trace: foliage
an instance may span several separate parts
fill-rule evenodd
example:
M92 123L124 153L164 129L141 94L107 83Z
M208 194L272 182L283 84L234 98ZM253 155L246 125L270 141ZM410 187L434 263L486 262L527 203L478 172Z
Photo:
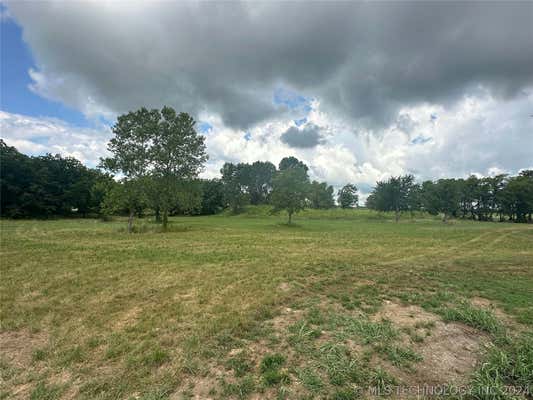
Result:
M413 182L413 176L393 177L386 181L378 182L366 202L367 207L380 211L394 211L399 218L399 212L420 210L435 215L441 214L445 222L451 217L473 219L481 221L492 221L497 216L499 221L503 221L506 215L510 221L519 222L532 222L533 204L533 170L524 170L517 176L511 177L504 175L499 175L492 177L479 178L473 175L465 179L440 179L436 181L426 181L419 185Z
M224 207L224 187L222 181L218 179L213 179L209 180L201 180L201 187L202 195L200 207L200 215L206 215L215 214L221 211Z
M186 113L177 113L171 107L164 107L161 111L156 113L159 118L156 125L152 126L151 121L147 122L145 129L152 129L150 153L150 174L160 196L159 204L161 208L163 228L167 226L169 212L175 204L181 204L183 209L193 208L195 199L198 205L199 197L191 195L191 180L197 176L207 158L203 136L198 135L194 127L195 123L194 119Z
M186 113L177 113L171 107L165 107L160 111L156 109L148 110L144 108L119 116L113 128L114 137L109 141L108 150L113 156L102 160L102 166L111 172L123 174L123 182L130 182L128 186L139 185L136 189L116 192L129 196L121 202L131 206L135 203L130 197L135 194L142 196L144 201L150 202L157 214L161 211L163 228L167 226L169 212L182 200L187 202L180 207L187 209L195 206L188 203L195 201L200 202L199 197L187 195L187 191L191 186L185 183L197 177L198 173L207 159L203 137L198 135L194 128L195 120ZM127 230L131 232L134 209L130 208L130 218Z
M291 156L288 157L286 157L281 160L278 167L279 171L282 171L293 168L300 168L304 170L307 176L307 173L309 169L306 164L299 160L295 157Z
M225 163L220 171L222 176L221 180L223 184L223 195L225 207L227 207L235 214L243 210L244 206L249 203L249 197L244 188L242 183L243 179L243 170L244 165L242 164L235 165L231 163Z
M252 205L265 204L268 202L270 193L272 189L272 181L276 171L276 167L270 162L257 161L252 164L241 164L242 171L240 176L242 180L242 185L246 188L246 192L248 193L250 202Z
M273 188L271 196L272 205L274 206L274 212L278 212L282 210L286 210L288 215L288 223L290 224L292 220L292 215L302 210L306 207L307 198L309 186L309 182L306 170L298 165L278 172L273 181Z
M397 222L399 218L400 212L407 211L413 211L418 197L413 194L418 192L418 188L413 175L406 175L404 176L392 177L385 181L381 181L377 182L375 187L367 200L367 207L381 211L394 211Z
M332 186L328 186L326 182L321 182L313 181L310 185L308 193L308 198L310 203L310 207L316 209L328 209L334 207L334 200L333 196L334 190Z
M44 156L34 157L29 157L6 145L4 141L0 139L0 165L1 215L14 218L27 217L38 217L78 215L83 216L100 213L100 203L103 197L102 189L112 183L112 178L96 170L87 168L74 158L48 154Z
M341 188L338 193L338 204L343 208L351 208L357 206L358 200L358 191L357 187L353 184L347 184Z

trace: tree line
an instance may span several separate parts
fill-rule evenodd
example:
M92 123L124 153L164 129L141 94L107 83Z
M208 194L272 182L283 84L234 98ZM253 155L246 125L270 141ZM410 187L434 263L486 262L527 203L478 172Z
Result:
M429 180L418 184L412 175L392 177L387 180L377 182L372 192L367 198L366 206L374 210L394 212L397 221L403 212L412 213L416 211L425 211L434 215L441 214L444 222L451 217L483 221L495 221L532 222L533 204L533 170L524 170L516 176L502 174L492 177L486 177L480 178L474 175L464 179L441 179L434 181Z
M255 205L266 204L272 205L274 211L286 210L290 221L294 213L304 208L330 208L335 206L333 187L324 182L310 181L307 166L295 157L283 158L278 167L269 162L239 163L224 163L220 179L200 179L198 175L207 160L204 138L196 132L194 119L186 113L177 113L168 106L160 110L143 108L120 116L112 128L113 136L108 145L110 156L102 159L97 169L88 168L74 158L55 155L29 157L0 141L0 155L1 215L13 218L61 216L104 216L116 214L128 214L128 231L132 231L134 218L150 212L166 229L169 215L183 214L198 215L214 214L226 209L233 213L239 213L249 204ZM339 193L339 204L343 207L354 207L358 202L357 187L347 184Z
M0 140L0 158L1 214L7 217L89 216L128 215L128 231L132 232L134 217L149 214L166 229L169 215L179 214L198 215L215 214L224 210L238 214L248 205L269 204L274 212L286 211L290 224L294 214L305 208L325 209L335 207L334 188L325 182L310 181L308 165L294 157L284 157L277 166L269 162L257 161L253 163L225 163L221 169L221 179L200 179L199 174L208 158L203 136L197 133L194 119L186 113L178 113L169 106L160 110L143 108L120 116L112 128L113 136L108 145L110 156L102 159L97 169L88 168L74 158L51 155L32 157L24 155ZM397 220L403 212L425 211L434 214L442 214L444 220L453 217L468 218L484 221L496 219L530 223L533 204L533 171L523 171L517 176L500 175L488 178L446 179L417 183L412 175L401 176L378 182L365 203L369 209L394 212ZM357 206L359 197L357 187L348 183L337 192L337 205L344 208Z
M1 215L6 217L17 218L78 215L82 216L95 215L100 213L102 203L108 189L115 183L111 176L96 169L90 169L74 158L48 154L44 156L30 157L19 152L13 147L7 146L4 141L0 139L0 190Z

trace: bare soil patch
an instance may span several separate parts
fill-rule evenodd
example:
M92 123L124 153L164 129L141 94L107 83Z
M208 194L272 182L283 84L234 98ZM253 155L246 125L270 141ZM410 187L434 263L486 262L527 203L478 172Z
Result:
M27 328L19 331L9 331L0 333L0 353L5 360L7 360L10 366L18 368L27 368L31 365L33 351L45 347L48 343L48 336L45 332L31 333Z
M406 306L390 301L385 301L383 307L373 316L373 320L380 320L384 319L389 320L397 327L402 328L413 328L418 324L429 323L433 323L439 320L439 317L431 313L424 310L420 306L410 305Z
M118 318L113 328L117 330L122 330L129 327L134 325L137 321L138 318L142 311L142 308L138 306L135 306L125 312L122 316Z
M276 333L282 332L286 329L291 325L295 323L302 318L303 314L303 310L294 309L287 307L282 310L281 314L273 318L271 322Z
M460 323L445 323L437 316L413 305L406 306L392 302L386 302L383 307L374 318L385 318L389 320L398 328L420 329L423 325L429 333L421 343L416 343L411 346L413 350L422 356L423 360L415 364L413 372L407 373L394 367L390 367L390 372L400 378L403 384L411 386L436 385L451 384L455 385L466 384L482 355L484 346L489 342L487 335L475 329Z

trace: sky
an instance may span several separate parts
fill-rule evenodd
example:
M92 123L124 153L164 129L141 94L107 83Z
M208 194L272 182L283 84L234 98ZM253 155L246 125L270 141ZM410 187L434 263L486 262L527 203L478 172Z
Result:
M105 153L112 126L118 115L141 107L160 108L165 105L194 115L199 133L205 136L210 158L201 176L215 178L224 162L270 161L276 164L285 156L294 155L309 165L311 177L338 187L354 182L365 195L377 181L393 175L413 173L419 180L510 173L533 167L533 2L218 2L117 2L11 1L0 3L1 42L0 133L6 143L29 155L50 153L74 156L92 168Z

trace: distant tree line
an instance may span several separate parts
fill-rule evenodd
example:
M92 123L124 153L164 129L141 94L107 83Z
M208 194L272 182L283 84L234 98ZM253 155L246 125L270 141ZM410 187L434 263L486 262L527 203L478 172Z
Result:
M51 154L37 157L27 156L0 141L0 157L1 215L13 218L63 216L89 216L128 215L128 231L132 231L134 217L150 214L166 228L169 215L185 214L194 215L215 214L227 209L230 213L239 213L248 205L272 204L274 212L285 210L291 222L293 214L307 207L324 209L335 206L333 187L324 182L310 181L307 165L292 156L282 159L278 167L269 162L226 164L221 168L221 179L200 179L198 175L207 159L203 136L197 134L194 119L185 113L177 113L169 106L160 110L143 108L120 116L112 128L113 136L108 145L110 156L101 160L99 167L95 169L88 168L74 158ZM354 207L358 202L357 187L348 185L339 192L339 204L343 207Z
M511 176L503 174L492 177L479 178L473 175L466 179L442 179L417 183L412 175L392 177L385 181L378 182L367 199L366 206L374 210L394 212L397 220L402 212L412 213L416 211L425 211L433 215L441 214L444 222L452 217L482 221L495 221L532 222L533 204L533 170L524 170L517 176Z
M251 164L243 163L234 164L230 163L225 163L221 170L222 208L226 208L235 213L242 211L249 204L255 205L268 204L274 206L274 211L286 210L290 221L293 214L305 208L325 209L335 207L334 188L325 182L310 181L308 174L308 166L293 156L282 158L277 168L273 163L258 161ZM355 206L358 200L357 189L354 185L347 185L343 195L343 201L341 205L346 208Z
M310 181L308 165L294 157L284 157L277 167L269 162L257 161L253 163L225 163L221 169L221 179L200 179L199 174L207 159L204 138L196 132L194 119L186 113L178 113L169 106L160 110L143 108L120 116L112 128L113 136L108 145L110 156L103 159L97 169L88 168L74 158L51 155L29 157L8 146L0 138L0 156L1 216L16 218L60 216L91 216L128 215L128 231L132 232L134 216L151 215L166 229L169 215L208 215L227 210L231 213L239 213L248 205L271 205L273 212L285 211L291 224L293 215L305 208L326 209L335 207L334 188L325 182ZM397 221L402 213L420 211L443 215L444 220L453 217L468 218L482 221L505 220L520 222L531 222L533 207L533 171L523 171L517 176L500 175L486 178L446 179L417 183L412 175L401 176L378 182L366 202L367 207L380 211L394 212ZM358 205L358 191L355 185L347 184L337 192L337 205L343 208L350 208Z
M98 170L88 168L74 158L48 154L44 156L30 157L19 152L13 147L7 146L4 141L0 138L0 190L1 216L16 218L77 215L86 216L100 213L101 204L110 186L114 184L112 177Z

